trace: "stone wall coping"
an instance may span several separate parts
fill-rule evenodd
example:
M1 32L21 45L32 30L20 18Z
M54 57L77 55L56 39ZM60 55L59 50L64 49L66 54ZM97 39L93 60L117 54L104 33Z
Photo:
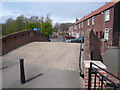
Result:
M106 69L107 67L100 61L84 61L84 64L85 68L90 68L90 62L92 62L101 67L102 68ZM93 66L96 68L99 68L95 66Z

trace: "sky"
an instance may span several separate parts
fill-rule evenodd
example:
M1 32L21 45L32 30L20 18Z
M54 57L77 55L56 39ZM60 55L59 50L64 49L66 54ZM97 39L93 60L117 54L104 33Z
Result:
M2 10L0 10L0 13L3 13L0 15L1 19L0 17L0 23L3 22L4 22L9 18L14 18L14 20L17 16L22 15L23 15L29 18L29 17L34 16L42 17L40 16L46 17L47 14L50 14L51 19L52 19L54 24L58 22L61 23L66 22L64 23L69 22L74 23L76 18L80 19L81 18L85 16L95 10L104 5L105 5L105 2L34 2L34 0L31 2L8 2L8 1L0 3L1 5L2 3Z

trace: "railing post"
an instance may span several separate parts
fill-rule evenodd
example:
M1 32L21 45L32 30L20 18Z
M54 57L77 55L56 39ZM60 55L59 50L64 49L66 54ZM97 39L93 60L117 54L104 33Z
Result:
M81 55L82 51L81 53L82 45L82 43L80 43L80 50L79 61L79 66L81 70L81 57L82 53Z
M103 90L103 81L104 79L102 75L101 82L101 90Z
M90 65L88 77L88 90L91 90L91 78L92 74L91 76L92 72L92 63L90 61Z
M94 84L94 90L96 90L96 81L97 73L95 72Z
M24 84L25 82L25 78L24 65L24 59L20 59L19 62L20 60L20 81L21 79L20 84Z

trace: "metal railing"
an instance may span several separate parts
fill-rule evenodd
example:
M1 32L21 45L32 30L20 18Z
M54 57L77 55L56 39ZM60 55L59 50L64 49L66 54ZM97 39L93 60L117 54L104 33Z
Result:
M84 74L82 68L81 61L82 63L82 52L83 50L82 45L84 41L83 38L84 40L84 36L80 43L80 48L79 61L79 65L80 75L83 79L84 78Z
M103 90L103 85L106 83L103 83L107 81L111 83L113 87L110 89L114 90L118 89L116 88L120 89L120 85L116 83L108 77L103 74L94 67L92 66L96 66L99 70L103 71L108 75L112 76L113 77L117 80L120 81L120 78L116 76L104 69L92 62L90 62L89 74L87 75L89 75L88 78L88 90L91 90L91 88L93 89L94 88L94 90L96 90L96 79L98 78L100 83L99 82L99 87L97 87L99 90ZM92 78L92 74L94 74L95 75L94 80L94 87L91 87L92 85L91 84ZM107 87L106 86L106 88L107 88Z

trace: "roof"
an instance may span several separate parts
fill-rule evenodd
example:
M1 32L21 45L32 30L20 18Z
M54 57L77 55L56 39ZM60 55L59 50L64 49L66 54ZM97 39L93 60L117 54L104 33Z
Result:
M86 16L74 23L75 24L76 24L85 20L103 11L113 6L120 1L120 0L114 0L110 2L99 8Z

